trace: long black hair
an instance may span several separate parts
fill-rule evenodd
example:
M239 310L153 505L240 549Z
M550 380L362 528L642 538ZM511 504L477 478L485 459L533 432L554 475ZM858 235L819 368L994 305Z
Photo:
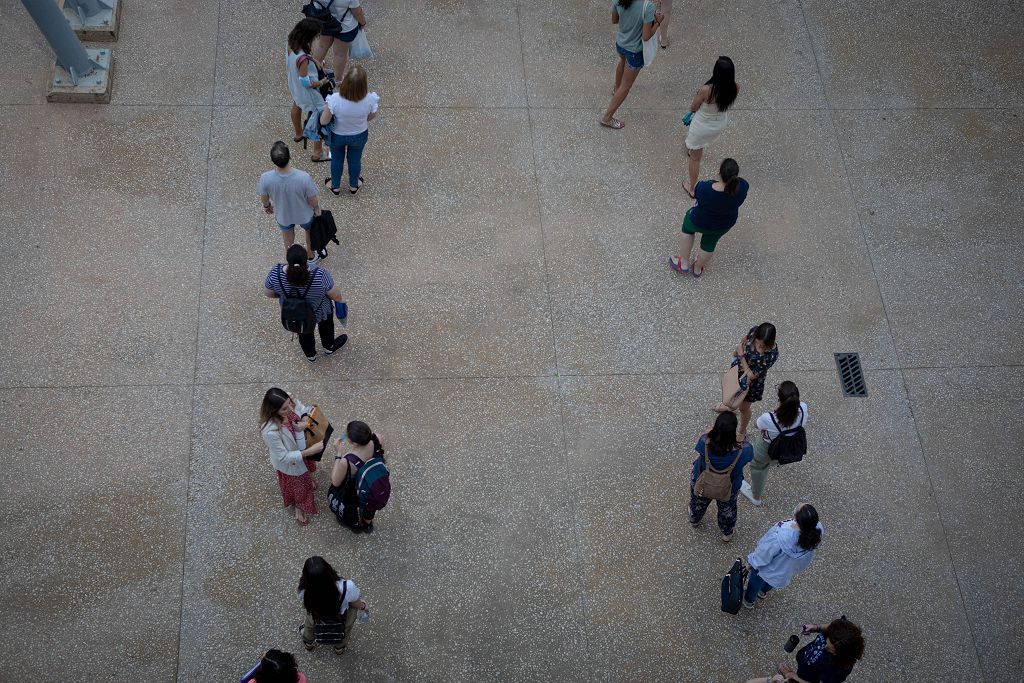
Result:
M712 429L708 435L705 444L705 449L709 455L715 453L722 455L735 450L737 443L736 439L738 424L736 415L732 412L721 412L718 416Z
M780 426L787 427L793 425L799 416L800 404L800 395L797 386L791 381L786 380L779 385L778 390L779 407L774 412Z
M286 258L288 265L286 269L286 277L288 282L295 285L304 286L309 282L310 274L308 268L307 253L306 248L298 244L294 244L286 251Z
M753 332L751 341L758 340L762 342L765 346L769 350L775 347L776 343L776 328L771 322L764 322L756 327Z
M357 445L364 446L372 441L374 445L374 457L384 458L384 450L381 441L377 436L365 422L356 420L348 423L346 427L346 434L348 439Z
M316 620L337 618L340 608L341 596L337 586L340 577L331 565L323 558L319 556L314 556L307 559L304 564L298 588L303 591L303 604L305 608Z
M723 183L725 192L730 195L735 195L739 187L739 167L737 162L731 158L726 158L721 163L719 173Z
M736 98L738 90L735 80L735 69L732 60L726 56L720 56L714 65L712 77L705 84L711 87L709 99L714 101L720 111L724 112L732 105Z
M805 550L812 550L816 548L821 540L821 532L817 527L819 520L818 514L815 508L809 504L803 504L796 512L795 517L800 533L798 541L798 545Z
M296 660L292 654L276 649L270 649L261 660L260 665L254 675L255 683L295 683L299 680Z

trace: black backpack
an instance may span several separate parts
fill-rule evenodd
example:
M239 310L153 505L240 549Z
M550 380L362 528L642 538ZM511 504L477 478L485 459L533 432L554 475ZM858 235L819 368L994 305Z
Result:
M310 273L310 280L303 294L291 294L286 287L282 278L283 266L279 266L277 274L279 285L282 291L281 304L281 322L285 329L296 334L308 334L313 332L316 327L316 321L315 308L305 299L315 279Z
M787 430L782 430L773 413L768 413L775 428L779 432L775 439L769 444L768 454L771 459L775 460L781 465L789 464L801 461L803 457L807 452L807 444L806 433L803 427L803 412L801 406L799 423L797 427Z
M330 10L333 0L328 0L325 4L318 0L311 0L301 10L305 16L318 20L322 24L322 34L336 34L340 32L341 24L333 15Z
M328 619L323 619L317 622L315 628L315 641L319 644L329 644L336 645L342 643L346 638L344 613L340 613L336 618ZM340 599L339 604L343 604L347 591L347 581L343 580L343 588Z

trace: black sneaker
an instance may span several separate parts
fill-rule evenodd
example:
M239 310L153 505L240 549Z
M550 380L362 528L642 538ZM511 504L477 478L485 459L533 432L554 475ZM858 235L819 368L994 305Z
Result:
M305 357L310 364L316 363L315 362L317 358L318 357L314 354L313 356L305 356Z
M348 338L348 334L343 334L335 338L333 346L329 349L324 348L324 353L327 355L331 355L335 352L341 349L347 342Z

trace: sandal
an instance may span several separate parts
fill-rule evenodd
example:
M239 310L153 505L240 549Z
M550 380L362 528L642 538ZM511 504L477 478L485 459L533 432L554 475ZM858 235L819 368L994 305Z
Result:
M331 178L325 178L324 183L332 193L336 196L340 196L341 192L340 188L334 188L331 184Z
M318 163L327 162L331 160L331 156L329 152L325 155L322 155L319 157L314 156L310 158L313 163Z
M305 138L304 134L303 136L293 136L293 141L297 143L302 142Z
M705 270L703 267L699 272L699 274L695 268L691 270L692 273L694 278L700 278L703 274Z
M364 180L362 176L358 176L358 185L354 188L349 187L349 194L355 195L362 186Z
M726 412L735 412L733 409L727 406L723 403L718 403L712 410L715 412L723 413Z
M690 198L695 198L694 192L693 192L692 188L688 186L688 182L684 181L682 184L682 188Z
M613 118L609 121L599 120L600 125L614 129L618 130L624 128L624 123L617 119Z
M669 264L672 269L681 274L686 274L690 272L689 263L684 269L682 262L680 258L676 256L669 256Z

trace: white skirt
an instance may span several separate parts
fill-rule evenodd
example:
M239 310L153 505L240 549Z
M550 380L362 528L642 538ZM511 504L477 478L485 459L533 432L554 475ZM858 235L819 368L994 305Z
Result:
M728 125L728 114L724 113L712 115L708 115L698 110L692 118L684 145L689 149L704 149L716 140Z

